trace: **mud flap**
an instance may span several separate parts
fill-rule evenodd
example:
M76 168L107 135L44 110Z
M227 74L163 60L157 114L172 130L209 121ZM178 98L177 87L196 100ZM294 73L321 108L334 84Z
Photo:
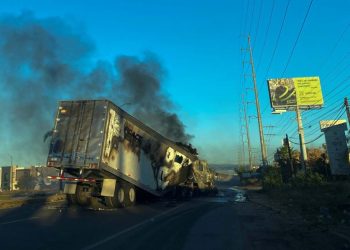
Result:
M101 196L114 197L116 184L116 179L104 179L102 189Z
M76 193L76 189L77 185L76 183L65 183L64 188L64 193L67 194L74 194Z

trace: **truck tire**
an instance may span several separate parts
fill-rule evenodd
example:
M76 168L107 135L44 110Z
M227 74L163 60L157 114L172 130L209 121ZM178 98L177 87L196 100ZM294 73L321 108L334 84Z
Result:
M126 198L125 196L125 205L128 206L134 206L136 201L136 190L134 186L130 184L128 184L125 189L126 193L125 194Z
M115 192L113 197L105 197L106 205L110 208L120 208L125 207L126 203L125 201L126 195L124 194L126 194L124 186L120 184L119 183L116 187Z
M117 186L116 193L117 207L122 208L120 207L125 207L126 195L125 189L123 185L119 185L121 186Z
M78 184L76 190L75 198L77 203L78 204L85 207L90 205L91 203L91 187L86 185Z

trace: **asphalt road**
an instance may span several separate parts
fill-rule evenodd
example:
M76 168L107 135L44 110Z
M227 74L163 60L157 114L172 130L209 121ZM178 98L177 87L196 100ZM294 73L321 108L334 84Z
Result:
M98 211L68 207L63 203L57 203L28 205L14 209L0 210L0 249L171 249L278 249L295 249L286 238L289 234L281 232L280 228L276 227L276 223L269 223L270 219L263 207L259 210L248 202L244 202L244 195L231 187L238 181L229 179L221 182L221 191L217 197L199 197L186 202L178 202L160 201L128 208L111 210L102 210Z
M233 208L238 192L229 188L233 182L229 181L217 197L204 197L196 198L190 201L173 203L168 201L160 201L147 204L140 204L134 207L111 210L102 210L98 211L68 207L64 203L36 204L28 205L14 209L0 210L0 223L1 249L243 249L243 239L240 229L240 219L235 213Z
M69 208L63 203L38 204L25 206L18 208L0 211L0 221L1 249L189 249L196 245L201 239L197 229L193 229L204 215L220 209L225 213L225 207L232 206L233 196L230 201L225 197L204 197L185 202L177 203L162 201L122 209L97 211L74 208ZM205 225L207 233L216 234L215 225ZM211 218L213 224L218 223L217 218ZM224 221L226 226L231 227L231 223ZM189 240L190 237L197 240Z

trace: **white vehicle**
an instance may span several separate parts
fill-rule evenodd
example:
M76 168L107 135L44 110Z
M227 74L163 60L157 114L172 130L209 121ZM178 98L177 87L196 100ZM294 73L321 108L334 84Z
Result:
M60 170L60 175L49 177L53 179L65 181L64 190L70 202L86 206L102 203L111 207L120 207L133 205L139 193L147 193L157 196L162 196L168 193L177 191L183 195L191 195L193 190L193 172L192 163L198 159L195 151L190 147L169 140L133 117L109 101L105 100L87 100L83 101L60 101L57 113L47 163L48 167L54 167Z

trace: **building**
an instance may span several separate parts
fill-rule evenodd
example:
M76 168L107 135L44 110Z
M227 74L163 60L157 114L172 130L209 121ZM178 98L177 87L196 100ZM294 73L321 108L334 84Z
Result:
M32 166L28 168L16 166L4 166L0 168L0 191L12 191L19 190L18 184L21 178L30 177L35 177L34 182L34 188L32 188L36 190L49 189L54 189L58 187L58 183L53 183L46 177L52 175L58 175L57 170L53 168L49 168L45 166Z
M17 185L16 178L16 170L17 166L3 166L5 167L1 167L1 181L0 179L1 186L0 186L2 191L11 191L16 190L15 187L16 183Z

